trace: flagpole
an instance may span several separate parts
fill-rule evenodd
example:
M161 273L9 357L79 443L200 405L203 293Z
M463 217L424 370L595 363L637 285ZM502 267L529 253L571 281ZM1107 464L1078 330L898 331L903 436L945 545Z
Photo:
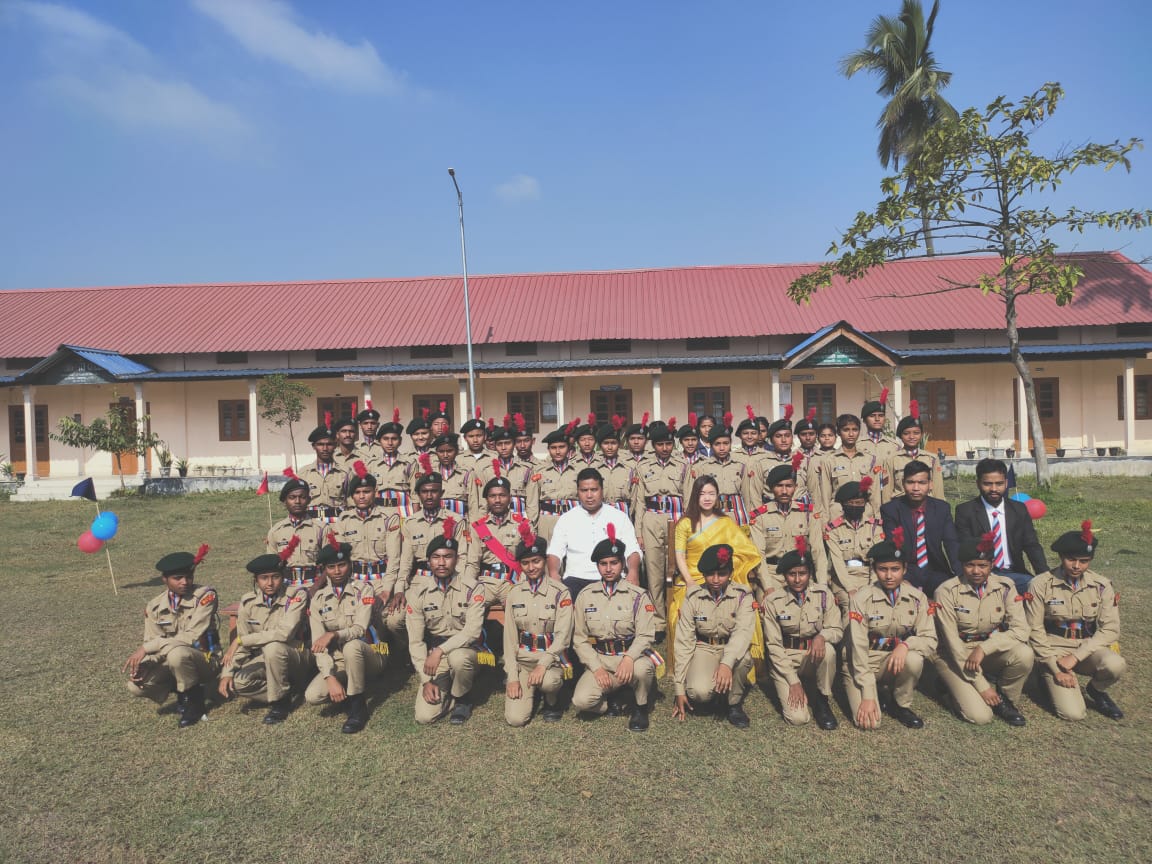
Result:
M111 580L114 590L114 595L118 596L118 590L115 578L110 552L107 546L107 540L103 544ZM93 499L94 506L96 507L96 511L99 517L101 513L98 501Z
M264 497L266 498L266 502L268 507L268 514L270 527L270 531L274 525L272 512L271 501L270 496L266 493Z

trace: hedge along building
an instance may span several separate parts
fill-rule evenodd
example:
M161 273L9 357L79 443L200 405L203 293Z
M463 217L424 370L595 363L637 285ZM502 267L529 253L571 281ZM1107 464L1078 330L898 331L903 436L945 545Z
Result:
M994 266L988 257L919 260L889 264L853 285L836 284L804 307L791 304L784 291L806 265L729 266L604 272L479 276L470 278L477 398L486 418L521 412L538 433L585 414L687 418L688 412L743 415L746 403L773 419L791 402L799 415L814 406L821 421L859 411L863 401L888 386L893 418L918 399L933 448L954 456L971 447L1018 447L1029 438L1022 385L1009 361L1001 301L972 289L933 294L949 281L969 282ZM0 434L17 472L33 477L113 474L112 457L66 447L48 438L63 416L89 422L115 403L151 420L151 429L192 466L278 472L292 459L286 433L258 419L256 392L261 378L279 372L308 384L315 391L300 430L369 399L386 415L397 406L406 420L422 408L448 402L456 426L469 413L462 287L459 277L326 282L116 287L0 292L6 403ZM1059 309L1049 297L1025 297L1018 302L1022 341L1036 380L1047 450L1114 447L1152 456L1152 274L1117 253L1076 255L1086 274L1071 305ZM125 474L149 472L155 455L124 460ZM302 435L297 435L299 461L312 458Z

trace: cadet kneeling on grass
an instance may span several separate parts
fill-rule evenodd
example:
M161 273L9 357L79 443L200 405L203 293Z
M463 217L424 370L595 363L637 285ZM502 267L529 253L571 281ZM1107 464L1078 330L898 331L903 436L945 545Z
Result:
M164 556L155 565L167 590L146 605L143 644L126 661L123 670L129 673L128 688L133 695L151 698L158 704L162 704L174 687L177 695L177 709L180 729L193 725L205 715L205 686L220 669L220 649L217 628L217 593L213 587L194 585L196 567L208 552L208 546L202 545L196 554L177 552Z
M381 675L385 665L383 647L374 631L375 592L371 581L349 581L352 573L352 549L350 544L337 542L330 532L327 545L318 552L317 561L328 583L311 598L309 609L312 649L319 672L306 688L305 699L309 704L342 703L346 704L347 718L341 730L344 734L355 734L363 729L369 719L365 693L370 679Z
M756 623L756 604L752 592L731 582L733 571L733 547L726 543L707 547L700 556L697 566L705 584L692 586L680 609L675 629L674 664L675 699L673 709L673 718L684 721L687 712L701 707L714 705L717 716L725 716L732 725L740 729L748 728L750 721L742 706L748 688L752 662L750 650Z
M301 689L311 664L311 656L305 641L309 635L303 618L309 600L307 588L296 585L287 587L285 577L286 562L294 551L290 543L280 555L264 554L252 559L245 567L253 576L255 590L242 597L237 616L237 636L224 655L219 687L220 695L225 698L235 695L267 703L268 707L263 722L270 726L283 722L290 712L293 686Z
M1106 691L1126 672L1126 661L1110 647L1118 641L1120 633L1118 594L1108 579L1089 569L1100 542L1091 529L1091 521L1085 521L1080 532L1066 532L1050 548L1061 556L1059 568L1033 578L1026 596L1026 610L1031 628L1031 643L1042 669L1042 677L1058 716L1066 720L1082 720L1086 715L1086 703L1079 687L1078 675L1091 676L1086 691L1096 710L1110 719L1119 720L1124 715Z
M875 581L855 594L852 598L847 626L846 651L842 675L855 724L862 729L879 728L882 706L896 719L908 728L923 728L923 720L909 707L926 660L932 659L937 646L937 635L929 616L934 610L924 593L904 580L906 567L903 557L903 529L896 527L891 538L875 545L868 552ZM887 705L879 696L880 688L891 689L891 700Z
M1026 721L1016 706L1034 663L1034 654L1028 643L1029 628L1024 608L1024 597L1017 593L1016 584L1008 577L992 573L994 536L988 532L978 541L968 538L960 544L961 575L945 581L937 589L935 619L940 651L934 662L936 670L949 692L954 708L962 719L980 725L991 723L994 715L1013 726L1024 726ZM998 678L998 686L991 684L987 676Z

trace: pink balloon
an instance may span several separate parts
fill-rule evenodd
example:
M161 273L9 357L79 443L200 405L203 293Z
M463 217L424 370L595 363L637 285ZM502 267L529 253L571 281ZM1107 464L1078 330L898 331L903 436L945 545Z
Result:
M91 531L86 531L77 539L77 547L83 552L87 554L92 554L98 552L103 548L104 542L92 534Z
M1025 502L1025 506L1033 519L1039 519L1046 515L1047 508L1044 502L1036 498L1032 498Z

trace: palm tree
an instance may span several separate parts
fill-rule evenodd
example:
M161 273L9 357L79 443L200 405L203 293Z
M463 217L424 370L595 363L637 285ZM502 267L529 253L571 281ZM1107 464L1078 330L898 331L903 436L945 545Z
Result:
M930 46L940 0L935 0L926 23L920 0L904 0L899 17L878 16L869 29L865 47L843 58L840 63L840 71L849 78L861 70L879 75L881 83L876 92L889 99L877 123L880 135L877 151L882 167L898 170L901 162L916 158L922 138L935 123L957 117L957 111L939 92L950 83L952 75L940 69ZM925 242L927 255L935 254L925 215Z

